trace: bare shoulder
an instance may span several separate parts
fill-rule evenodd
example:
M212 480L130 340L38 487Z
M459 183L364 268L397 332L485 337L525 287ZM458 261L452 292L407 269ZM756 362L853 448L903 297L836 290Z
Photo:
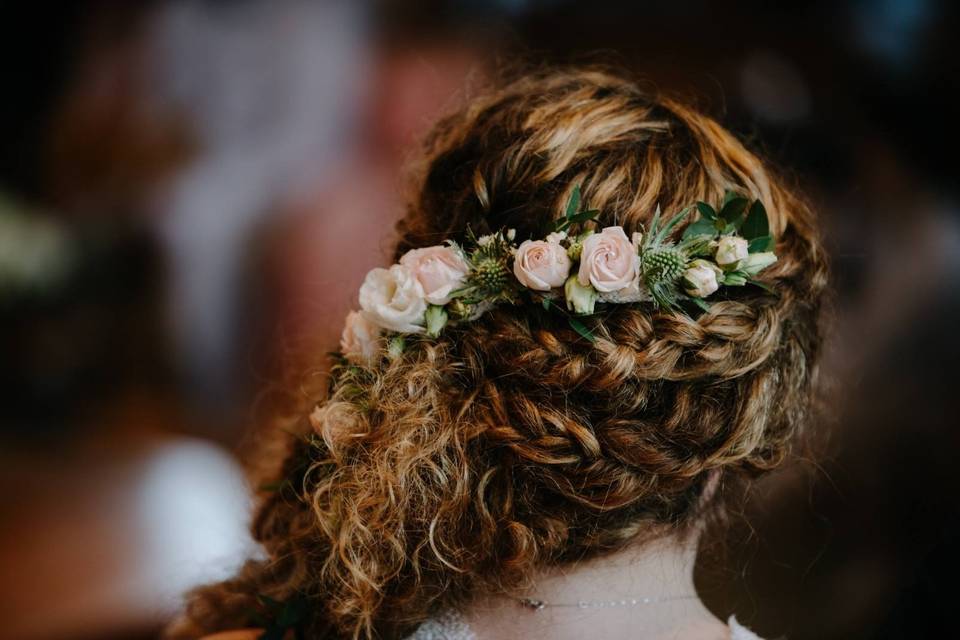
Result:
M263 629L242 629L220 632L209 636L205 636L200 640L257 640L263 633Z
M735 616L731 616L728 621L728 625L730 630L730 640L762 640L761 638L738 622Z

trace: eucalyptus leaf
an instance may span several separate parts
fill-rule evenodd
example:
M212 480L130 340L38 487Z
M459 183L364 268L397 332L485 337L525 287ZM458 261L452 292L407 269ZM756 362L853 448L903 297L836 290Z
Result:
M685 240L698 236L715 236L717 231L712 220L707 218L701 218L686 227L682 235L682 239Z
M576 214L567 218L568 225L571 224L585 222L593 219L600 213L599 210L588 210Z
M732 271L724 274L723 280L723 284L727 286L744 286L748 280L748 275L740 271Z
M760 253L772 250L774 244L772 235L766 235L754 238L749 241L748 246L748 251L751 253Z
M710 205L701 201L696 202L696 206L701 215L702 216L710 220L715 220L717 217L717 213L714 208Z
M597 340L588 327L579 320L572 316L568 316L568 322L571 328L572 328L582 337L593 343Z
M692 303L704 311L710 311L711 305L707 301L702 298L691 296L690 295L689 299Z
M579 210L581 198L581 188L579 184L574 186L574 187L566 207L565 217L569 219Z
M734 199L741 196L735 191L728 189L724 193L720 208L721 210L725 207Z
M745 221L741 228L741 233L748 241L770 235L769 224L767 214L764 206L760 200L755 200L751 206Z
M756 286L771 294L777 295L777 292L766 283L756 279L752 278L748 280L749 284Z
M723 218L728 224L732 223L743 214L746 209L749 201L743 197L737 196L725 202L717 217Z

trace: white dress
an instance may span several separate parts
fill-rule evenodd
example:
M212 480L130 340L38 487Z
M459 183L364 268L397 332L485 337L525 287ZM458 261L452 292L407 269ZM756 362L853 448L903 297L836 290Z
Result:
M405 640L476 640L476 637L464 620L456 612L449 612L425 622L410 636ZM735 616L731 616L728 621L730 632L730 640L761 640L757 635L737 622Z

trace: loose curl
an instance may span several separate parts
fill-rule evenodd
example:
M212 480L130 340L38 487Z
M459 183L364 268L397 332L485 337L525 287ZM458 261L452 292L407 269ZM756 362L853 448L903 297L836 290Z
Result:
M315 436L291 441L278 474L284 488L263 497L252 529L267 558L249 562L234 579L194 591L185 617L171 628L170 638L187 638L244 625L260 594L279 600L299 596L311 603L307 631L314 638L399 638L437 611L465 606L475 596L521 588L541 568L608 553L656 535L682 534L702 519L707 485L714 478L726 489L776 467L791 453L809 409L821 339L820 312L827 267L812 211L721 125L681 103L646 92L624 76L591 69L530 74L472 102L466 109L441 121L429 135L406 216L400 223L396 255L449 238L462 239L468 225L479 233L515 227L518 240L537 236L561 212L573 185L581 184L587 207L603 211L599 223L640 231L657 206L673 212L697 200L718 201L728 188L761 200L769 212L779 261L763 273L777 295L749 287L718 295L709 310L696 318L619 305L588 320L598 339L593 344L578 337L563 320L538 308L499 307L475 322L449 327L438 340L413 340L403 355L375 372L336 386L302 425Z

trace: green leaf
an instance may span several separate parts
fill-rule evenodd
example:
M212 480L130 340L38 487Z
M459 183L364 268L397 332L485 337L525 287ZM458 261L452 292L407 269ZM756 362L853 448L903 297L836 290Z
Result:
M579 210L581 198L581 189L579 184L575 185L567 204L566 208L565 217L569 219Z
M717 213L714 208L710 205L701 201L696 202L696 206L702 217L711 220L715 220L717 217Z
M543 308L545 311L549 311L551 307L551 300L548 298L543 298L541 303Z
M772 235L765 235L760 237L756 237L750 240L748 244L748 249L749 253L760 253L772 250L774 243Z
M711 237L716 235L717 231L712 220L707 218L701 218L686 227L682 235L682 239L685 240L702 235L711 236Z
M745 221L741 228L741 233L748 241L770 235L768 217L764 206L760 200L755 200L751 206Z
M711 305L707 301L702 298L691 296L688 299L695 305L704 311L710 311Z
M571 224L585 222L593 219L601 211L597 210L588 210L576 214L567 218L568 225Z
M595 337L588 327L579 320L572 316L568 316L568 322L571 328L572 328L582 337L592 343L596 341Z
M387 349L388 357L391 359L395 359L401 356L405 348L406 344L405 339L403 335L396 335L388 341Z
M747 282L762 289L771 294L778 295L777 292L766 283L763 282L756 279L750 278Z
M741 286L745 285L749 277L746 273L739 271L732 271L724 274L723 280L723 284L727 286Z
M749 201L745 198L740 196L736 196L728 200L725 198L724 204L718 215L719 218L723 218L728 225L736 220L743 214L747 207Z
M442 330L447 323L448 319L448 314L445 308L442 306L430 304L425 313L426 334L430 337L435 338L439 336Z
M658 231L654 240L654 244L658 245L663 242L673 228L691 212L691 208L687 207L673 217Z

